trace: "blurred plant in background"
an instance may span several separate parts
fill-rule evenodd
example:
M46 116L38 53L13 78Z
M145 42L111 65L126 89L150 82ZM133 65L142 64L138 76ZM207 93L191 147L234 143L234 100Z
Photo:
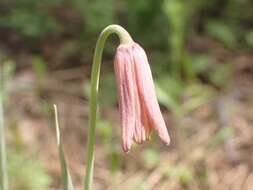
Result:
M170 45L170 64L172 75L176 78L180 80L183 76L187 79L193 78L191 77L192 73L191 68L191 63L187 62L186 57L187 59L185 45L186 35L188 27L189 19L189 10L185 1L181 0L166 0L164 4L164 11L167 16L169 23L170 32L168 36L168 40Z
M5 135L6 127L4 117L4 104L6 97L7 99L7 94L5 88L5 81L8 80L8 79L12 73L13 70L12 69L13 64L12 63L5 60L4 56L0 54L0 189L7 190L9 189L8 174L7 156L6 141L6 133Z
M199 117L209 110L230 110L230 107L215 108L220 96L239 97L240 101L250 103L243 99L245 93L235 91L241 86L235 86L235 79L246 83L251 76L240 77L241 72L251 74L252 70L251 66L253 41L253 0L214 0L210 1L196 0L96 0L92 1L86 0L0 0L0 67L5 66L5 72L8 76L6 80L7 85L14 77L16 82L20 76L30 80L31 84L19 82L15 88L19 89L19 84L29 86L25 91L33 91L36 97L31 107L25 108L30 103L25 102L24 114L37 118L39 112L44 117L49 115L49 104L45 102L61 98L71 103L67 110L72 106L76 109L77 105L81 102L84 114L88 96L78 89L84 84L85 90L89 88L89 73L94 43L101 29L111 23L119 23L128 29L148 51L150 64L153 72L156 84L156 91L162 108L166 117L173 117L174 128L181 129L185 137L186 144L191 144L195 124L189 125L184 123L189 118ZM116 107L115 84L111 60L114 53L114 43L108 43L105 53L104 67L101 79L101 91L103 95L100 101L98 129L100 138L99 142L112 174L116 177L120 171L127 168L123 163L124 159L118 151L119 147L115 146L119 140L112 131L116 126L113 119L107 117L115 114L113 108ZM10 178L14 180L17 185L16 189L28 189L45 188L50 182L48 174L34 154L27 162L26 149L19 134L18 123L15 119L6 117L8 128L7 133L10 139L17 139L8 146L10 169L9 167ZM199 174L195 174L194 164L179 161L174 165L161 171L163 177L167 179L172 178L178 180L185 187L196 180L201 184L208 184L207 178L212 171L207 167L203 167ZM217 128L209 137L207 146L208 151L218 148L220 144L231 138L235 131L232 126L223 123L221 128ZM159 168L159 164L162 160L162 156L152 149L140 153L144 168L148 170ZM72 117L78 117L76 124L71 121L66 124L71 126L85 122L86 115L82 115L77 111L70 111L62 117L67 121ZM143 178L138 177L130 181L134 188L144 189L148 188L142 183ZM39 171L35 175L35 180L24 186L23 181L26 175L30 175L34 168ZM9 113L12 100L5 95L4 103ZM21 170L22 175L15 172L13 168L17 167L16 163L25 163ZM213 112L210 117L214 120L219 120L219 113ZM57 98L52 98L57 92ZM232 146L230 141L226 146ZM32 113L38 108L36 114ZM207 189L206 185L201 188ZM74 103L70 100L75 99Z
M12 189L25 190L29 190L42 189L47 187L51 182L51 178L45 169L45 168L41 163L36 156L24 154L25 150L17 150L12 148L8 148L8 157L9 163L8 161L10 184L10 188Z
M96 33L97 31L101 30L101 27L114 23L114 20L116 16L115 13L115 6L113 0L103 1L99 1L79 0L75 0L72 2L79 12L81 16L83 23L84 28L83 32L88 32L83 34L83 35L92 34Z
M0 20L0 26L5 27L18 31L22 34L29 37L37 38L42 37L50 33L54 32L58 32L62 29L60 25L55 19L49 9L60 3L62 0L44 0L40 1L32 0L22 0L14 1L16 0L10 2L7 6L6 14ZM8 9L9 4L11 7Z
M1 55L0 58L1 65L0 66L0 78L1 76L0 95L1 111L0 113L1 121L0 125L1 129L0 133L1 139L1 148L0 152L1 160L1 167L0 184L1 189L8 190L8 186L12 189L26 190L30 190L39 189L46 187L51 181L49 176L40 162L36 156L31 154L27 155L25 152L25 146L21 137L17 126L14 121L8 122L14 125L9 127L8 133L9 132L15 141L11 145L5 146L6 129L7 123L4 123L4 116L3 112L4 104L10 101L8 97L8 92L9 90L8 85L14 74L15 70L15 64L10 59L5 56ZM9 176L9 185L8 184L8 174Z

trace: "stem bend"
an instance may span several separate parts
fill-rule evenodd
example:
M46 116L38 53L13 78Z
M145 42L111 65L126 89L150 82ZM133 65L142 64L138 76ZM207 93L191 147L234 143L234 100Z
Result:
M85 190L91 190L92 188L93 175L94 159L94 150L95 136L95 132L97 116L97 100L99 81L100 71L102 59L102 55L105 43L110 34L114 33L118 36L120 40L120 44L132 44L133 42L132 38L131 37L127 31L122 27L118 25L109 25L102 31L98 39L95 50L93 60L92 70L91 77L91 87L89 103L89 123L88 138L87 151L86 160L87 164L86 165L85 186Z

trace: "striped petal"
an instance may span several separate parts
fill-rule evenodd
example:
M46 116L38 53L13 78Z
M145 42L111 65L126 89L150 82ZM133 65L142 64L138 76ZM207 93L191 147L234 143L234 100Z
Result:
M120 46L121 47L118 47L114 64L117 84L118 90L119 103L119 107L121 118L122 131L123 149L126 153L130 150L132 142L133 135L135 127L135 117L136 113L135 104L134 81L133 75L131 71L132 70L131 61L128 57L130 55L126 52L125 48Z
M148 63L147 57L143 49L136 43L128 45L120 45L117 49L114 65L115 69L119 101L119 106L121 118L122 132L123 150L127 152L130 150L133 140L137 143L141 144L145 141L150 139L152 129L155 129L158 135L166 144L170 144L170 138L161 112L159 106L156 95L151 72L150 67Z
M139 45L135 43L134 48L134 58L137 84L140 100L143 104L142 111L144 115L146 114L148 118L148 122L151 127L154 128L158 135L166 144L170 144L170 139L164 120L160 110L155 91L152 75L149 64L148 63L147 57L144 51Z

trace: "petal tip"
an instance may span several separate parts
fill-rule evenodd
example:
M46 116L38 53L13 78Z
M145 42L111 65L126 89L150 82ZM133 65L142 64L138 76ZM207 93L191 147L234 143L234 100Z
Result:
M129 152L131 148L131 146L132 144L130 140L129 142L125 143L124 142L122 148L125 153L129 153Z
M167 138L162 139L167 146L169 146L171 142L171 140L169 136L165 137Z

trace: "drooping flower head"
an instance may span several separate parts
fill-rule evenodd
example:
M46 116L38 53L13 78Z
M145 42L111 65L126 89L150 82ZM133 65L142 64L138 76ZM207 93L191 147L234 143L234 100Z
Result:
M152 75L146 54L142 47L134 42L130 44L121 44L117 49L114 64L116 76L118 92L119 102L119 106L121 118L122 132L123 146L123 150L127 153L130 149L133 141L140 144L150 139L151 132L154 128L158 135L166 144L170 144L170 138L162 115L160 110L155 91Z

